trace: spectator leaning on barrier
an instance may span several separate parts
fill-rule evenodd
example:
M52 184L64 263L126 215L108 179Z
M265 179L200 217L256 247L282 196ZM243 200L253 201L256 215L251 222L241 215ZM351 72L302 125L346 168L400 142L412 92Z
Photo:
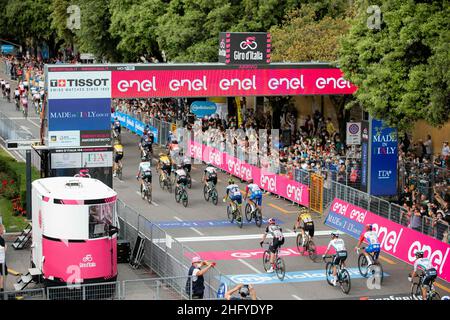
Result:
M6 263L6 251L7 247L5 241L3 237L4 231L4 227L1 223L0 226L0 292L4 292L3 284L4 280L3 277L6 277L8 273ZM4 295L0 295L0 299L2 299Z
M192 257L192 263L187 276L192 277L192 281L189 277L186 284L186 293L194 299L203 299L205 287L204 282L204 274L217 264L214 262L202 261L200 257ZM207 267L202 269L201 269L203 265ZM192 283L192 288L190 287Z
M233 289L228 290L225 294L225 299L228 300L256 300L256 293L252 285L237 284ZM233 296L233 295L238 292L239 296Z

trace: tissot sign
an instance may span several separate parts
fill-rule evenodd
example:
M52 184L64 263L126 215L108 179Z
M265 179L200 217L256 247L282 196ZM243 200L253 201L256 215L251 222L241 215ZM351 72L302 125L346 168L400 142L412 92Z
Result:
M261 32L245 33L225 33L223 32L219 34L219 62L229 64L265 64L270 63L271 43L270 34Z

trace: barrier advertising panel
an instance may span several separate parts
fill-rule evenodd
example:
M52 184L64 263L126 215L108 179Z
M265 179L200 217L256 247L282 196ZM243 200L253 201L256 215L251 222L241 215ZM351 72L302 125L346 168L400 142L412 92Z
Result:
M375 231L377 232L382 251L383 251L411 265L415 263L415 258L414 254L416 250L423 250L426 257L430 258L440 277L450 283L450 269L448 265L450 262L450 245L438 240L384 218L362 208L353 205L337 198L335 198L330 207L329 213L326 219L325 224L344 232L358 239L366 224L372 224Z
M370 194L377 196L392 196L397 195L397 169L398 153L397 130L393 128L387 127L381 120L372 119L371 136L371 155Z

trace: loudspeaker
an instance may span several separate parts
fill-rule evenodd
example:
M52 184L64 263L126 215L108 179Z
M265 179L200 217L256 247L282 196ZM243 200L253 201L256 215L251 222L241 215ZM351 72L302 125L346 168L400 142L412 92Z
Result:
M130 246L130 242L127 240L118 240L117 243L117 263L129 263L130 259L130 252L131 254Z

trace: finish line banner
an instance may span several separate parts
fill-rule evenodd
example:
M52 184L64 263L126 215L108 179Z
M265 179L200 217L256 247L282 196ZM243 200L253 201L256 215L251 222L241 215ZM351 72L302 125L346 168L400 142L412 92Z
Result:
M432 263L437 269L439 277L450 283L450 267L444 267L450 263L450 245L411 229L398 224L364 209L353 205L337 198L336 197L330 207L330 210L324 224L344 232L357 239L363 231L366 224L373 224L373 229L377 232L382 251L383 251L411 265L416 261L414 254L416 250L423 250Z

